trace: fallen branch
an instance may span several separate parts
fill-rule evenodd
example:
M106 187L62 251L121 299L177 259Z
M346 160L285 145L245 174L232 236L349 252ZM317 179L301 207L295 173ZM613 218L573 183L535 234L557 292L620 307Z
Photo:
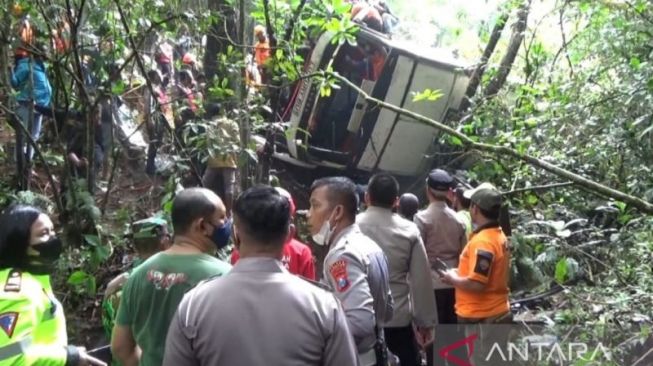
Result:
M412 118L418 122L435 128L448 135L458 138L466 149L474 149L485 152L491 153L497 156L502 157L509 156L559 176L587 189L591 192L599 194L628 204L647 214L653 214L653 204L642 199L628 194L593 181L589 179L553 164L532 156L520 153L513 149L506 147L483 143L475 142L466 135L444 124L422 115L393 105L372 97L359 87L344 77L334 72L323 71L322 73L325 77L329 75L334 77L346 84L351 88L364 97L366 102Z
M544 185L535 186L520 188L508 191L501 193L505 196L531 191L540 191L569 186L573 185L575 182L562 182L560 183L556 183Z

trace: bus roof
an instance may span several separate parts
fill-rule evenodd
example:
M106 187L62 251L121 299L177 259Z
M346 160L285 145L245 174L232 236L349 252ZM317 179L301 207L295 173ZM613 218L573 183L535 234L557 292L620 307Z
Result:
M358 32L363 38L382 43L393 51L406 55L412 58L425 61L449 68L460 68L466 70L475 65L467 61L457 58L450 52L444 49L430 48L421 47L415 43L404 41L390 39L387 35L370 29L365 27L360 27Z

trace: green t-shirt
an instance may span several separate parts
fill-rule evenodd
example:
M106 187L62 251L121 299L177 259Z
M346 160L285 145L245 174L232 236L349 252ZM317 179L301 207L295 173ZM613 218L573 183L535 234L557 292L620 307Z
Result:
M140 366L161 366L163 359L166 336L171 321L184 295L198 283L210 277L224 275L231 269L230 265L206 254L190 255L175 255L160 253L153 256L133 271L124 287L116 321L118 325L131 327L136 342L142 350Z

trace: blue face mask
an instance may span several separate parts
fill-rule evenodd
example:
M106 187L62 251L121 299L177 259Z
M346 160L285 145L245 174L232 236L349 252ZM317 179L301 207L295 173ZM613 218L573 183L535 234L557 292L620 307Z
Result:
M232 226L232 221L228 218L221 227L214 227L211 237L211 239L215 245L218 250L223 248L227 246L229 242L231 236Z

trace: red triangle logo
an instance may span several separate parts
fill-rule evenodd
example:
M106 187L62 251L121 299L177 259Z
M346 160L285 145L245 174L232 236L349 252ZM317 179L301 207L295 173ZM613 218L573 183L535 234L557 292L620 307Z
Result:
M472 334L472 335L461 340L453 343L440 349L439 354L442 358L448 361L457 366L474 366L471 360L471 357L474 351L474 343L478 336L477 334ZM467 360L464 360L449 353L454 350L466 346L468 346Z

